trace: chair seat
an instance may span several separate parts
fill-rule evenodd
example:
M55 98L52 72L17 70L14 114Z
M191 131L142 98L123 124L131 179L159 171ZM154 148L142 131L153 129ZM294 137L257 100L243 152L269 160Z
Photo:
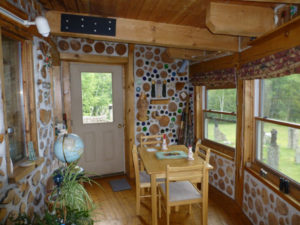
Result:
M169 200L172 202L183 201L188 200L201 198L201 195L196 189L193 185L193 184L188 181L179 181L177 182L170 182L169 185ZM166 187L165 183L160 184L160 185L165 196L166 192Z
M145 171L141 171L139 172L140 174L140 183L149 183L151 182L150 175ZM156 179L157 183L163 183L165 180L166 179Z

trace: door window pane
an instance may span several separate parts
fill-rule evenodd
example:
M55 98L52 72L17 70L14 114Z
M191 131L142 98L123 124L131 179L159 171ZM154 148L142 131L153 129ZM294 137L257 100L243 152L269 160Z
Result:
M112 73L100 73L82 72L81 75L82 102L83 125L84 124L113 122L113 113L112 90Z
M257 147L256 158L260 161L266 164L272 168L286 175L299 183L300 183L300 130L294 128L261 121L257 120Z
M236 116L234 115L227 115L215 113L210 113L206 112L205 115L205 138L221 144L229 146L235 148L236 136Z
M17 162L25 157L25 129L24 116L23 93L22 80L21 73L21 69L20 42L15 40L10 39L2 36L3 61L4 69L4 75L6 107L6 118L8 130L7 131L8 135L9 143L10 156L13 162Z

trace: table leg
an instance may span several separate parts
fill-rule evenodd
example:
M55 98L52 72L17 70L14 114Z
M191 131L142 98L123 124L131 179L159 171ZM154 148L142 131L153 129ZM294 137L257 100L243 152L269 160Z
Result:
M206 167L204 174L203 185L203 200L202 205L203 203L202 208L202 225L207 225L208 206L208 175L209 171Z
M157 195L156 180L156 176L157 175L153 174L151 176L151 186L152 208L152 225L157 225Z

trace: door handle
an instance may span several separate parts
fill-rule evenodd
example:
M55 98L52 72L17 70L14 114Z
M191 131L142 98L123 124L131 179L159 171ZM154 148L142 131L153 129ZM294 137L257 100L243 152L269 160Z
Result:
M118 124L118 128L121 128L125 126L122 124Z

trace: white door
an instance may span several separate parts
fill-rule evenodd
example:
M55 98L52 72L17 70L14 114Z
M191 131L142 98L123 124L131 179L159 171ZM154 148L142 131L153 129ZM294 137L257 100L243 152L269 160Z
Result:
M83 167L86 171L95 175L113 174L125 171L125 158L123 144L124 137L123 124L123 100L122 77L122 66L118 65L109 65L89 64L71 63L71 108L72 132L79 135L83 140L85 147L83 155L79 162L79 166Z

